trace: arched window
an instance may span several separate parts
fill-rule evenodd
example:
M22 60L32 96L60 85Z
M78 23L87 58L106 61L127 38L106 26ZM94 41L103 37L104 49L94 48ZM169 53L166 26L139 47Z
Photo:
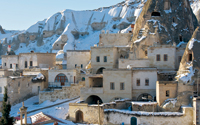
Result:
M151 16L160 16L160 13L158 12L152 12Z
M82 81L85 81L85 77L82 77Z
M63 83L68 82L68 79L66 75L61 73L62 74L58 74L55 79L55 82L59 82Z

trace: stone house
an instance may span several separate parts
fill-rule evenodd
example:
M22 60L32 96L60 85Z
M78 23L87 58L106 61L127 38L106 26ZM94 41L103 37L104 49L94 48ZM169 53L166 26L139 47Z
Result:
M56 54L54 53L34 53L33 51L30 53L21 53L18 55L2 55L2 68L5 69L13 69L15 67L17 69L24 70L22 69L27 69L32 67L45 68L54 67L55 65L56 58Z
M89 62L91 58L90 50L67 50L67 69L76 69L74 68L80 67L81 69L85 69L86 66Z
M80 98L81 100L85 100L86 103L93 104L97 104L97 100L101 100L101 103L104 103L109 102L115 100L127 98L134 100L142 101L147 100L153 100L156 95L156 89L157 73L157 69L155 68L133 68L131 69L104 69L104 70L103 74L90 75L86 76L85 87L81 88L81 93Z

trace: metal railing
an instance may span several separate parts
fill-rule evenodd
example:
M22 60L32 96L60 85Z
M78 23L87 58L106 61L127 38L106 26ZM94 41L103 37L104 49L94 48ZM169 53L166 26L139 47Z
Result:
M58 87L69 86L71 86L71 83L67 82L62 83L60 82L49 82L48 85L48 87L56 87L54 88Z

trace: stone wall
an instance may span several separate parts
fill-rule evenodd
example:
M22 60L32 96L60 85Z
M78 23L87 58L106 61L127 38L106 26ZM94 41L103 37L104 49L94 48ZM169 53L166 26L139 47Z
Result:
M86 103L70 103L69 106L68 117L69 115L68 119L74 122L76 122L76 112L79 111L83 112L83 121L87 123L96 124L100 123L98 122L99 116L99 110L100 112L100 119L102 124L104 120L104 109L112 108L113 109L125 109L131 106L131 103L129 103L125 101L118 101L116 102L110 103L106 103L99 106L99 107L98 109L98 105L89 105Z
M67 69L75 69L73 68L80 67L82 69L85 69L86 66L89 62L91 58L90 50L78 50L72 51L74 50L68 50L67 53ZM82 68L81 67L82 64ZM76 64L76 67L75 66Z
M129 111L115 110L109 109L111 110L105 110L104 113L104 124L113 124L118 125L122 124L122 122L126 125L130 125L130 122L132 117L136 117L137 119L137 125L193 125L193 108L191 107L184 107L183 109L183 113L175 112L174 113L170 112L155 112L152 116L153 112L148 112L150 113L144 112L137 112Z
M41 103L47 100L54 101L56 101L58 99L62 99L73 98L79 96L80 96L80 90L81 86L63 86L62 89L54 89L54 91L40 91L39 96L39 103Z
M34 94L32 92L32 84L35 84L31 82L32 77L28 76L22 76L24 77L20 77L8 78L7 83L8 94L10 103L12 104L10 105L13 105L23 101L33 96Z
M99 46L107 46L105 47L112 46L127 46L128 44L131 40L132 33L115 34L110 34L108 33L106 34L100 34L99 39Z
M157 81L156 86L156 97L158 104L159 105L160 105L167 99L172 98L176 98L177 96L177 92L178 82L174 81ZM167 97L166 95L166 91L169 91L169 96Z
M135 60L127 59L119 59L118 61L119 63L118 68L121 69L127 69L127 66L130 65L132 67L151 67L149 65L150 61L147 59L139 59Z
M99 68L100 68L105 67L103 68L108 68L112 69L113 68L117 68L118 54L117 56L118 51L117 53L117 48L115 47L91 47L91 61L92 71L93 69L92 74L93 72L95 75ZM107 56L107 62L104 62L104 56ZM98 63L96 59L97 57L98 55L100 59L100 60Z
M157 102L132 102L132 111L140 111L153 112L157 112L158 110Z

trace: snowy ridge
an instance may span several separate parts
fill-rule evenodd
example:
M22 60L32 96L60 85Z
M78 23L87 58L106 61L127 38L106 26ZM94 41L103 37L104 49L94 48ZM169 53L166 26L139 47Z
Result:
M119 31L123 31L120 33L126 33L131 30L130 24L134 23L141 12L144 5L147 0L128 0L109 7L105 7L94 10L78 11L69 10L67 9L59 12L42 21L37 21L34 25L30 26L27 30L18 34L12 35L14 34L8 34L4 35L0 34L0 39L3 47L7 47L10 43L17 55L18 54L24 52L29 52L32 50L36 52L50 52L62 50L66 53L66 50L81 50L90 49L90 47L99 42L99 35L101 32L101 30L107 30L111 33L118 33ZM59 49L53 47L61 43L65 45ZM61 35L67 35L67 41L63 42ZM25 34L25 42L21 42L20 37ZM27 37L34 34L36 38L33 40ZM59 54L59 59L63 57ZM120 27L120 25L124 25L124 27ZM44 33L48 35L44 36ZM5 55L5 52L1 53ZM78 36L74 36L78 34Z

